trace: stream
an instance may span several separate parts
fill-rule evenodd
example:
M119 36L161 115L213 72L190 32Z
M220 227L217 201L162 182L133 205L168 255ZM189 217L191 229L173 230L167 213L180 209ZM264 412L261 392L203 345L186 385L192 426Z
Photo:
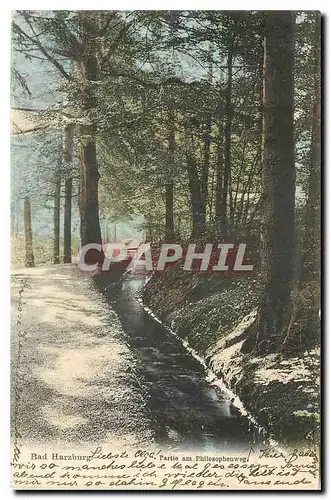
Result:
M143 278L131 277L118 280L105 286L105 281L97 283L98 289L102 292L120 320L123 331L124 340L129 347L134 357L140 385L145 392L150 421L155 441L159 444L174 450L185 450L216 451L234 449L242 450L257 443L262 444L262 437L258 432L256 426L234 406L228 393L208 380L206 369L183 345L180 339L155 319L145 310L137 299L137 294L144 282Z

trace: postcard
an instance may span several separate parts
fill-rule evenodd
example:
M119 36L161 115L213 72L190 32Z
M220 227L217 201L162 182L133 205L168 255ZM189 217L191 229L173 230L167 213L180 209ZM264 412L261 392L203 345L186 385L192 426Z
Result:
M320 425L321 227L321 14L316 11L104 10L18 10L11 13L11 483L13 490L145 490L162 491L321 490Z

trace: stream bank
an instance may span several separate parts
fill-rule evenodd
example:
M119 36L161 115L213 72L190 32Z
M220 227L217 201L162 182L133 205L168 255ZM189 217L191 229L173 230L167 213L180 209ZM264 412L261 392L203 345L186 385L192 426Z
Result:
M94 282L97 288L107 300L109 309L113 310L120 324L123 335L122 340L129 349L133 359L131 376L134 372L134 379L139 391L143 393L144 407L148 415L150 429L154 442L170 450L203 451L236 450L240 452L252 446L262 446L269 442L268 438L248 416L242 412L235 403L233 396L226 388L210 377L205 365L183 344L182 340L152 316L142 305L138 298L144 285L145 278L140 276L123 276L120 280L110 273L94 277Z
M168 326L205 360L208 366L240 399L246 408L262 427L266 429L270 437L285 445L311 445L319 442L319 362L320 356L319 349L314 349L301 355L285 359L277 354L255 357L241 352L245 331L255 318L259 291L258 279L251 277L219 277L212 275L183 271L177 268L169 268L166 272L155 274L148 280L142 294L143 302L164 324Z

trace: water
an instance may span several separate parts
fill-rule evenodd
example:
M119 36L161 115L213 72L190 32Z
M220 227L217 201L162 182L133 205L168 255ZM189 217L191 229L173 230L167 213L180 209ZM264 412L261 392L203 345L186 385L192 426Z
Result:
M107 285L98 283L109 303L119 317L123 330L124 340L129 347L135 359L135 369L138 374L139 384L144 391L154 439L159 444L174 450L187 450L216 451L234 449L242 450L262 441L257 429L231 402L229 393L216 386L208 379L205 367L187 351L179 338L174 335L145 311L137 299L136 293L143 283L144 279L134 278L126 278Z

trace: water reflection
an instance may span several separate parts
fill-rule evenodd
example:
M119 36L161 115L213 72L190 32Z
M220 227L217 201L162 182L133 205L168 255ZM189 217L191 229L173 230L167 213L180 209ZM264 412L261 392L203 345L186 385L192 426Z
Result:
M144 310L136 299L136 295L144 280L135 278L128 278L103 286L103 292L109 303L116 312L121 322L126 342L130 347L136 359L136 370L138 374L137 384L144 386L151 421L156 441L173 449L186 449L216 450L241 447L254 443L259 438L256 428L231 405L228 396L206 379L205 368L185 349L180 340L154 319Z

